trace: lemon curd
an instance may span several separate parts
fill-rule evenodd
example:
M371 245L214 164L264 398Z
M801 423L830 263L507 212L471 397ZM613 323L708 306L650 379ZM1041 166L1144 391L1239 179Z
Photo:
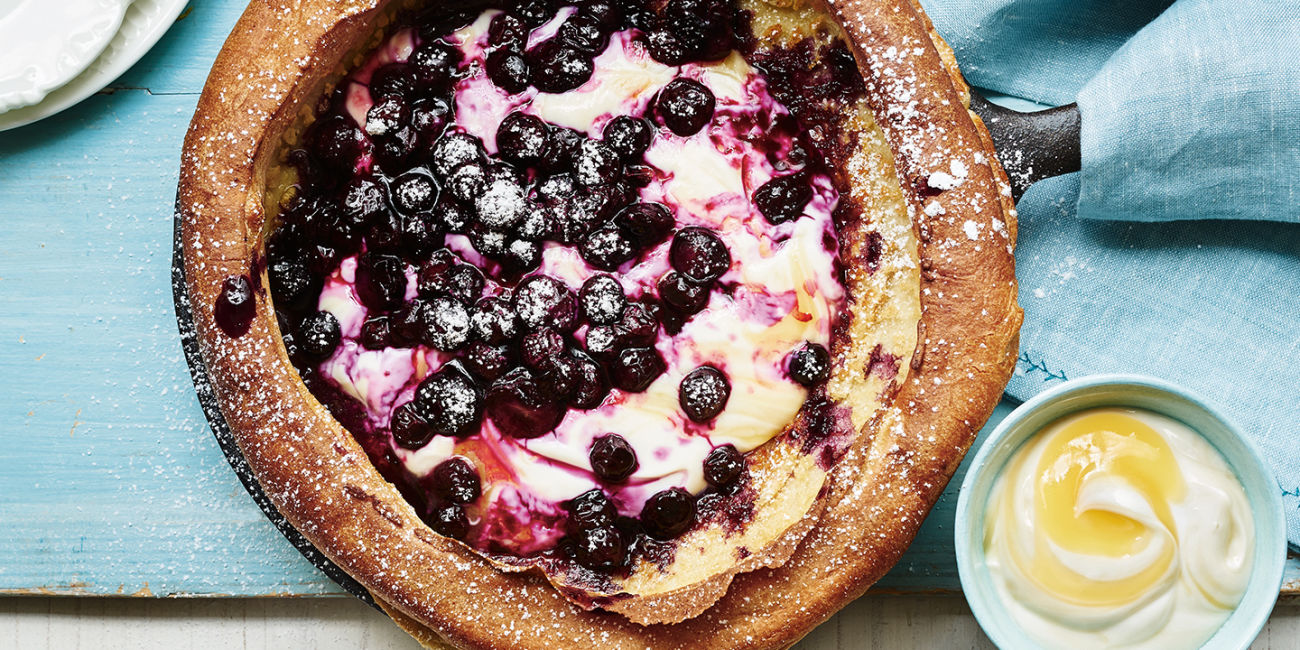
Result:
M1254 543L1252 518L1244 490L1221 456L1201 436L1175 420L1147 411L1101 407L1069 415L1042 429L1013 456L992 490L985 519L984 542L987 566L1003 601L1028 635L1047 647L1197 647L1212 636L1242 598L1250 573Z

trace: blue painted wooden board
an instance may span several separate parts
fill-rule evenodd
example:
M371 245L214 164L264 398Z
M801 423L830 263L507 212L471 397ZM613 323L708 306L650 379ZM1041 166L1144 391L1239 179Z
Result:
M341 592L281 537L241 487L208 430L181 353L169 282L173 201L182 138L212 60L244 6L240 0L213 0L195 4L150 54L106 91L51 119L0 135L0 593L183 595L315 595ZM950 537L956 489L949 488L901 564L880 583L885 588L911 591L957 589ZM1300 586L1300 565L1292 560L1288 579Z

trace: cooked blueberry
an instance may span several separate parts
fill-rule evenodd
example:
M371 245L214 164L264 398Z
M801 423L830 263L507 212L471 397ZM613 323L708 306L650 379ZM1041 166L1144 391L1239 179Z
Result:
M421 340L429 346L441 351L448 352L460 349L470 340L470 319L468 311L462 302L449 296L439 296L427 301L428 313L425 330Z
M430 212L401 217L400 239L401 245L409 259L419 259L425 257L444 242L443 237L445 233Z
M532 27L537 27L547 22L555 13L555 8L550 0L525 0L516 7L515 12L521 19L526 24Z
M566 411L565 406L549 395L536 375L526 368L520 367L508 372L493 382L487 393L486 408L487 415L504 435L525 439L538 437L555 429L562 419Z
M558 172L566 172L571 171L573 160L582 142L587 139L585 135L567 127L552 128L548 140L546 154L540 165L546 169Z
M642 188L646 187L655 180L656 175L654 169L647 165L637 164L628 165L624 170L623 178L626 183L635 188Z
M304 318L300 326L298 335L296 339L300 350L309 357L313 359L322 359L333 353L341 340L341 331L339 322L333 314L327 311L319 311Z
M490 178L484 189L475 199L475 207L478 220L489 229L504 231L514 228L522 221L530 206L524 189L512 178L501 174Z
M677 78L670 82L661 90L656 103L656 111L660 118L669 129L679 136L686 137L697 133L712 119L715 107L715 99L713 93L700 82L685 78Z
M564 353L566 347L564 337L552 328L542 327L525 335L520 344L520 358L525 365L535 370L539 370L551 361Z
M732 445L728 444L714 448L703 461L704 477L707 483L715 487L724 487L730 485L739 477L745 466L744 456Z
M365 127L366 133L373 138L379 138L395 134L401 129L409 125L411 120L410 111L405 99L399 95L388 95L377 98L366 114Z
M583 13L578 13L569 17L557 32L557 36L560 41L578 51L591 55L599 54L606 48L609 42L609 35L607 30L602 29L598 17Z
M536 195L539 202L546 203L551 203L571 198L578 192L578 186L572 175L567 173L562 173L548 176L540 180L536 186Z
M471 321L473 332L478 340L495 345L515 338L519 330L518 320L513 306L508 299L500 297L485 297L477 302Z
M386 210L376 216L365 230L364 238L368 253L392 255L400 257L402 252L401 216Z
M476 198L482 194L488 182L488 173L484 164L477 161L472 161L459 167L451 173L446 182L447 191L456 199L465 205L473 205Z
M415 71L409 64L401 62L395 62L381 66L373 71L369 84L369 90L372 97L399 96L409 95L414 89L416 81Z
M609 121L603 129L603 141L625 161L630 162L640 160L650 145L653 133L652 128L645 120L628 116L618 116Z
M513 49L501 48L488 55L485 62L485 67L488 75L492 82L505 91L510 94L520 93L527 89L533 76L528 61L523 54Z
M469 461L462 457L452 457L438 464L435 468L432 475L432 486L434 494L449 502L463 505L471 503L481 495L481 483L479 475Z
M556 232L555 213L551 206L541 206L534 204L530 204L525 216L518 226L516 234L519 239L535 242L540 242L550 238Z
M630 193L625 186L617 183L608 183L579 190L558 216L558 228L560 240L568 244L579 244L588 233L614 216L620 208L628 202Z
M463 358L465 366L472 374L487 381L492 381L499 377L509 369L512 357L509 346L501 345L492 345L478 340L470 344Z
M414 400L419 411L436 435L464 437L477 432L483 409L483 397L478 387L460 368L445 366L424 379L418 386Z
M811 388L827 380L829 376L831 365L830 355L824 346L814 343L806 343L805 345L791 353L788 358L788 372L791 379L806 387Z
M471 218L469 211L459 206L449 196L445 196L429 214L435 224L444 232L457 233L465 233L469 229Z
M677 66L689 62L692 52L691 48L687 47L674 33L665 29L655 29L648 32L645 37L647 51L653 59L666 65Z
M504 251L498 258L503 267L508 273L521 274L536 270L540 266L542 253L542 246L536 241L525 239L508 240Z
M312 150L320 160L333 169L351 172L365 145L365 136L351 119L343 116L335 116L323 120L315 127Z
M271 293L278 307L293 309L303 309L314 297L315 281L305 264L297 260L290 260L280 259L272 263L269 270Z
M407 402L395 409L391 417L389 427L396 443L404 448L414 450L423 447L433 437L434 433L416 406L414 402Z
M505 253L508 236L503 232L479 226L471 227L469 234L470 241L475 250L485 256L495 258Z
M618 515L614 506L607 496L598 488L593 488L577 496L563 504L569 515L566 527L572 532L604 526L613 526Z
M710 283L722 276L730 268L731 258L725 245L717 235L709 230L697 227L690 227L678 231L673 240L670 250L670 262L673 268L682 273L689 279L698 283Z
M530 50L527 54L532 83L542 92L551 93L563 93L583 85L591 76L594 70L594 64L589 56L563 43L558 39L552 39L542 43Z
M423 44L411 53L410 64L414 72L414 78L422 90L435 92L447 86L460 62L461 58L460 50L444 42L433 41Z
M428 147L434 142L442 132L451 115L451 108L447 101L441 98L435 97L417 101L411 105L410 125L416 131L422 146Z
M380 215L388 210L387 196L384 187L371 176L359 176L353 178L344 189L343 197L341 202L344 212L354 225L358 226L372 222Z
M621 350L611 361L611 373L613 382L616 387L629 392L644 392L666 369L666 364L656 349L651 347L640 347Z
M636 453L629 443L620 435L611 433L595 439L589 450L589 460L595 474L602 480L608 483L619 483L624 481L638 468L638 463Z
M694 522L695 510L694 500L689 493L680 488L669 488L653 495L645 503L640 514L641 523L648 534L658 539L667 540L677 537L689 529Z
M528 36L531 30L522 20L512 14L502 13L493 18L488 28L488 42L491 47L503 47L519 51L523 50Z
M458 167L472 161L483 161L485 156L481 140L465 132L448 130L434 144L430 153L431 162L436 173L443 177L447 176Z
M499 154L505 160L520 164L534 164L545 155L549 133L549 129L545 122L535 116L516 111L506 116L498 128L496 136Z
M389 317L381 315L372 317L363 322L359 336L359 341L363 348L370 350L380 350L389 346L391 342L391 323Z
M393 181L390 192L394 208L406 215L429 211L436 205L439 197L439 188L430 175L417 171L413 171L402 174Z
M437 533L453 539L462 539L469 533L469 522L463 506L455 504L446 504L436 508L431 516L430 527Z
M474 304L481 296L485 282L482 272L476 267L454 261L449 262L436 256L421 267L418 277L417 287L420 295L427 299L442 295L454 298L467 305Z
M404 263L400 258L390 255L368 253L361 256L357 266L355 287L362 304L371 310L382 311L398 308L404 301L407 283Z
M617 4L603 0L590 0L581 4L579 11L583 14L592 17L602 30L609 32L618 30L622 25L623 16Z
M711 366L700 366L686 375L679 385L679 403L682 409L693 422L704 423L715 418L724 408L730 396L731 386L725 374L720 370Z
M587 263L596 268L609 271L615 270L620 266L636 257L636 250L627 236L617 227L610 225L594 230L585 237L580 246L580 251L583 258Z
M655 202L639 202L625 207L615 216L614 223L627 234L638 248L645 248L663 241L672 231L675 221L669 209L662 204Z
M609 571L624 565L626 547L618 529L611 525L579 529L574 535L573 540L574 559L583 566L596 571Z
M687 279L685 275L675 271L671 271L660 278L657 285L658 295L664 304L681 313L687 315L698 313L707 306L710 296L710 288Z
M224 333L231 338L238 338L247 332L255 315L255 298L251 284L246 276L230 276L223 281L221 290L214 303L214 318Z
M589 186L612 182L618 180L622 167L618 153L606 143L596 140L583 140L579 146L575 154L573 163L575 171L575 178L580 184Z
M576 328L578 320L578 297L561 281L545 275L532 275L520 282L513 295L512 304L521 322L530 330L545 326L552 327L563 333L571 332Z
M570 405L574 408L584 410L595 408L601 405L609 391L609 384L600 365L584 353L575 350L570 353L575 363L577 372L577 381L570 400Z
M582 378L582 369L573 357L562 355L551 358L544 363L537 372L538 378L543 386L553 398L566 402L572 397Z
M620 348L619 332L614 327L606 325L597 325L588 328L585 338L585 348L589 354L599 358L606 358L616 353Z
M390 339L393 347L406 348L411 348L419 345L428 326L429 312L427 303L419 298L404 305L393 313L390 323Z
M617 325L623 339L632 344L639 345L649 345L653 343L658 334L659 320L652 308L643 302L635 302L628 305L625 309Z
M758 188L753 197L754 204L768 221L773 224L779 224L799 218L812 197L813 193L806 177L802 174L797 173L773 178Z
M627 303L621 284L611 276L601 274L590 277L583 285L580 292L580 296L583 313L589 321L596 324L611 325L620 320Z

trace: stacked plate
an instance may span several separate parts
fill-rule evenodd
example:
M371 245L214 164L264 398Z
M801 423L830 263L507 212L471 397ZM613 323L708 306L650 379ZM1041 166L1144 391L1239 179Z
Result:
M189 0L0 0L0 65L0 131L21 126L58 112L82 100L106 86L142 57L176 20Z

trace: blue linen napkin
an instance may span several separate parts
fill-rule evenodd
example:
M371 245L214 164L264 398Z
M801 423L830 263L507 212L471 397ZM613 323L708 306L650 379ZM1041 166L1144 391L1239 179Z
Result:
M1020 359L1007 395L1021 401L1067 378L1114 372L1149 374L1186 386L1209 400L1253 437L1272 466L1284 497L1291 546L1300 546L1300 64L1300 4L1294 0L1199 0L1111 2L1067 0L920 0L954 50L971 84L1048 106L1078 101L1082 116L1082 172L1034 184L1018 204L1020 225L1016 267L1025 314Z

